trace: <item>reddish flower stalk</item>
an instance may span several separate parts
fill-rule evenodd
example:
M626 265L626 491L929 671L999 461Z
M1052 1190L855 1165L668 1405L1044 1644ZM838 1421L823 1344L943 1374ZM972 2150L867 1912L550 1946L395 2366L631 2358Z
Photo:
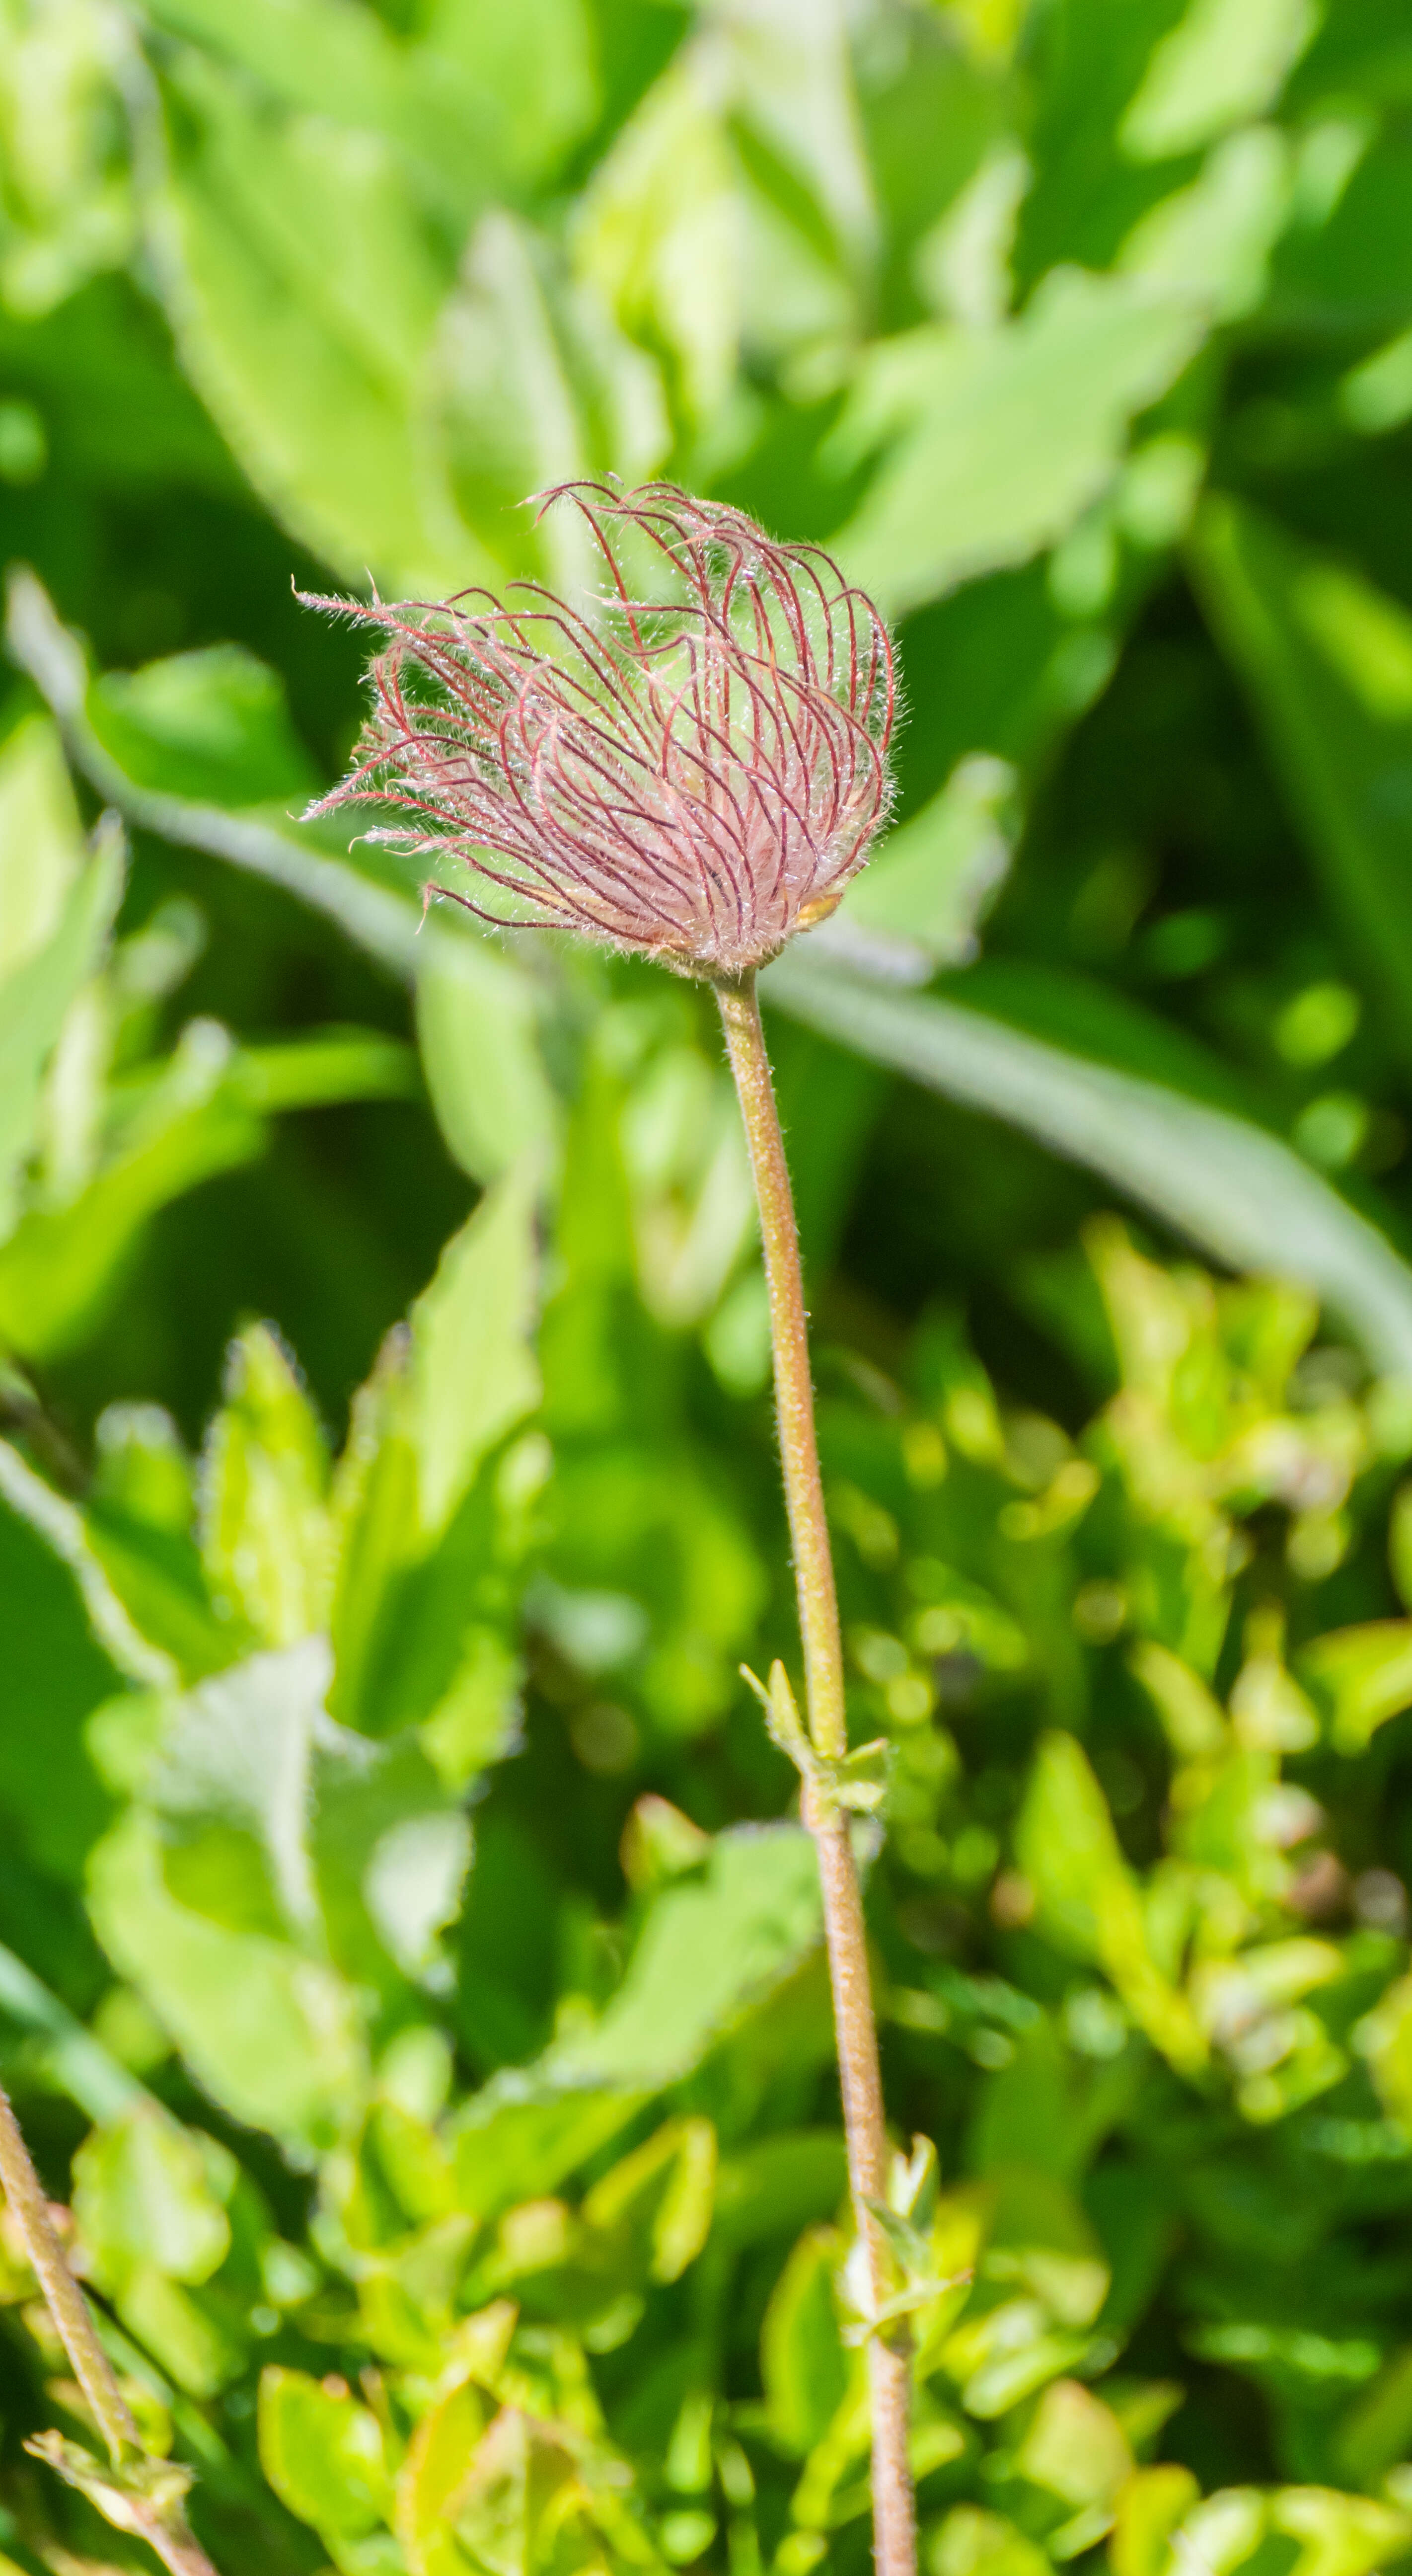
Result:
M440 888L498 926L553 925L705 977L734 976L773 957L792 933L831 912L888 810L886 750L896 707L890 640L879 614L816 549L775 544L742 512L654 484L632 492L569 483L542 500L582 512L607 570L607 592L592 618L529 581L512 585L513 604L473 590L446 604L314 601L380 630L388 640L372 666L374 705L350 775L312 810L319 814L353 802L389 806L418 820L370 834L423 859L449 851L469 862L483 896Z
M383 631L388 640L373 666L374 705L352 774L313 811L373 802L417 819L373 835L424 858L449 851L466 859L486 899L454 895L496 926L552 925L649 958L714 985L751 1155L770 1298L777 1410L813 1746L826 1765L848 1747L838 1611L816 1440L805 1305L791 1192L755 991L755 969L835 906L889 809L886 753L897 705L890 643L881 616L817 549L777 545L742 513L657 484L632 492L572 483L545 497L582 511L608 569L608 590L593 619L529 582L515 585L520 605L472 592L444 606L325 603ZM846 1815L808 1788L803 1813L818 1850L853 2204L877 2309L892 2287L887 2238L877 2219L889 2163L860 1891ZM910 2360L905 2334L870 2339L875 2557L880 2576L914 2576L917 2538L909 2456Z

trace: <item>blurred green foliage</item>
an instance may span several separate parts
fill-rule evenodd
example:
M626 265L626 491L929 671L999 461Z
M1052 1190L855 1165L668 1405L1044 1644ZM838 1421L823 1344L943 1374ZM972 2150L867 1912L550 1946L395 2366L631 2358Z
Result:
M289 585L429 593L526 574L581 588L590 567L518 505L557 476L665 472L833 549L896 617L908 705L896 829L841 911L765 979L807 1257L856 1742L890 1747L883 1813L860 1822L889 2101L906 2166L892 2228L918 2352L917 2458L927 2576L1032 2576L1078 2561L1124 2576L1365 2576L1412 2551L1412 1845L1412 1192L1407 1161L1412 775L1412 35L1381 0L284 0L0 0L0 546L14 571L0 744L0 2056L147 2441L196 2472L192 2517L225 2576L506 2576L674 2566L855 2576L867 2563L864 2387L812 1853L740 1669L795 1652L748 1174L708 1008L691 988L532 940L489 945L379 850L295 817L342 761L358 718L355 640L299 611ZM8 2221L0 2216L0 2576L98 2576L145 2553L23 2452L38 2427L94 2440Z

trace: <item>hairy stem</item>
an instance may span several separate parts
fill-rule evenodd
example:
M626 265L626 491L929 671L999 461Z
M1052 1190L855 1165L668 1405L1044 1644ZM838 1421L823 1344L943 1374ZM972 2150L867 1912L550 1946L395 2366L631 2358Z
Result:
M140 2455L142 2447L138 2430L96 2331L88 2305L70 2269L44 2193L7 2095L0 2089L0 2181L57 2332L115 2465Z
M818 1458L805 1305L793 1198L752 973L715 987L748 1144L759 1211L769 1298L782 1470L794 1558L810 1733L818 1753L836 1758L848 1750L838 1608ZM861 1896L847 1822L836 1811L815 1813L806 1794L805 1819L815 1840L821 1879L852 2197L856 2222L867 2251L875 2304L886 2295L891 2271L885 2240L868 2204L885 2199L888 2156ZM915 2510L908 2453L911 2378L907 2354L874 2336L870 2342L875 2563L880 2576L912 2576L916 2561Z
M146 2457L140 2434L96 2330L88 2304L68 2262L44 2192L7 2094L0 2088L0 2187L18 2228L45 2301L72 2368L107 2447L115 2470L130 2469ZM127 2524L148 2541L173 2576L216 2576L216 2571L192 2536L179 2507L163 2512L135 2494L128 2502Z
M176 2515L160 2516L154 2509L133 2514L134 2526L147 2541L171 2576L217 2576L217 2571L190 2531L183 2517Z

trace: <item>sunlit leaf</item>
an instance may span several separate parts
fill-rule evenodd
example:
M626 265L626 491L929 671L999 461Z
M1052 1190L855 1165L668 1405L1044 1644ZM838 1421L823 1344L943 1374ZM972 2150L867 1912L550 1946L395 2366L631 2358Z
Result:
M1099 1787L1079 1747L1071 1738L1053 1735L1042 1741L1015 1840L1017 1856L1059 1938L1076 1951L1102 1963L1135 2018L1157 2046L1183 2071L1194 2072L1206 2058L1205 2044L1185 1998L1168 1984L1152 1961L1136 1893Z
M139 1988L175 2041L195 2078L230 2113L300 2147L335 2134L359 2090L364 2066L354 1996L332 1969L261 1933L230 1930L175 1900L166 1886L156 1826L134 1811L93 1855L89 1897L96 1927L116 1966Z
M1309 1286L1352 1327L1378 1365L1395 1373L1412 1369L1412 1274L1384 1237L1275 1137L1170 1089L1066 1052L948 1001L897 994L798 952L769 969L765 989L793 1014L966 1105L1022 1127L1060 1154L1088 1165L1138 1203L1235 1268L1277 1269Z
M355 582L369 565L400 588L439 595L490 572L492 563L455 511L448 488L416 427L417 383L450 277L414 207L391 149L336 125L258 111L228 75L188 58L171 105L176 143L171 181L159 215L169 248L173 317L190 374L251 481L294 532Z
M416 1454L421 1525L428 1538L439 1534L464 1496L482 1456L534 1405L540 1381L528 1344L536 1297L535 1171L523 1164L498 1182L443 1254L435 1278L412 1312L409 1430Z
M119 765L140 785L238 808L270 801L307 801L317 791L317 772L292 728L280 676L236 645L222 645L148 664L136 672L106 672L95 681L87 707L96 732Z
M529 978L487 944L461 941L435 952L417 979L417 1029L428 1087L440 1126L458 1163L477 1181L486 1184L524 1154L538 1154L547 1164L557 1143L559 1115L538 1042L538 1012L535 989Z
M82 867L84 854L81 823L59 741L52 724L32 714L17 725L0 750L0 976L6 977L47 943L59 926L65 898Z
M846 2394L850 2378L849 2360L841 2341L833 2285L843 2254L843 2241L833 2229L815 2227L799 2239L776 2285L762 2330L761 2367L773 2434L794 2456L801 2456L822 2440Z
M1334 1746L1344 1753L1362 1752L1375 1730L1412 1704L1412 1622L1376 1621L1359 1627L1332 1631L1314 1642L1299 1661L1303 1678L1330 1707Z
M233 1345L227 1361L226 1402L209 1433L200 1474L203 1556L212 1590L228 1611L271 1647L292 1645L321 1626L331 1551L325 1511L327 1463L320 1429L291 1362L269 1327L255 1326Z
M49 928L36 891L29 911L13 920L19 956L0 985L0 1234L10 1233L16 1220L18 1168L33 1143L43 1069L76 992L96 965L123 890L124 856L116 835L106 834L78 874L65 886L61 862L51 848L48 872L51 889L60 896ZM30 832L26 775L12 764L10 782L15 824ZM36 872L40 888L46 875L42 868Z
M724 118L714 97L708 58L695 48L676 59L637 109L594 175L578 209L574 251L581 273L602 292L625 332L670 354L681 406L690 422L709 422L722 408L734 377L739 333L738 213Z
M1402 800L1412 744L1412 622L1405 609L1356 573L1309 548L1244 506L1223 496L1207 503L1197 523L1193 559L1199 590L1220 640L1250 692L1310 858L1333 904L1349 925L1385 998L1394 1042L1400 1043L1412 981L1412 895L1408 892Z
M291 2511L332 2539L356 2538L382 2521L392 2501L382 2431L374 2414L351 2397L345 2386L331 2387L296 2371L272 2367L263 2374L260 2389L259 2432L261 2461L274 2488Z
M1180 154L1206 142L1229 126L1267 110L1318 26L1318 13L1309 0L1190 0L1184 15L1155 49L1141 85L1122 122L1121 144L1134 158L1151 159Z
M75 2215L85 2243L109 2287L120 2287L133 2270L150 2264L176 2281L200 2283L216 2270L229 2248L231 2231L224 2204L235 2178L234 2164L214 2151L206 2158L194 2139L156 2111L138 2111L92 2136L75 2160ZM225 2185L223 2194L212 2189L213 2172Z
M792 1826L740 1828L717 1837L705 1879L671 1885L656 1899L622 1986L595 2029L555 2047L547 2063L556 2081L566 2086L608 2082L651 2091L685 2073L732 2021L794 1969L819 1935L818 1867L809 1837Z
M991 332L923 328L881 346L868 358L838 432L839 450L851 459L885 452L862 506L832 542L851 577L896 613L935 598L968 576L1025 560L1057 539L1114 478L1130 418L1165 390L1204 336L1199 307L1189 299L1129 281L1056 270L1020 319ZM1032 437L1036 416L1047 424L1042 443Z

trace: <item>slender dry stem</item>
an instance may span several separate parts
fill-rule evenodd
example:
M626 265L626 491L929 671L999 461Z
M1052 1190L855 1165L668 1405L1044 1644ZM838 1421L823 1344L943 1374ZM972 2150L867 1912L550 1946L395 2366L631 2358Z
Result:
M0 2181L57 2332L115 2466L142 2453L138 2430L96 2331L87 2303L70 2269L44 2193L7 2095L0 2089Z
M170 2520L163 2520L154 2513L134 2515L134 2523L172 2576L217 2576L217 2570L183 2521L177 2528Z
M0 2088L0 2184L62 2344L108 2450L114 2470L131 2472L147 2458L137 2426L100 2340L85 2297L69 2265L45 2195L7 2094ZM125 2524L148 2541L173 2576L216 2576L216 2571L191 2534L179 2507L163 2511L136 2492L123 2496Z
M748 1144L758 1204L769 1297L782 1468L794 1557L810 1734L819 1754L836 1759L848 1749L837 1599L818 1458L806 1315L793 1198L752 972L715 986ZM822 1888L852 2197L858 2231L866 2247L875 2306L887 2295L890 2273L887 2244L868 2204L885 2199L888 2155L861 1895L846 1816L812 1807L806 1791L805 1816L816 1844ZM870 2341L875 2562L880 2576L913 2576L916 2562L915 2509L909 2459L910 2375L908 2355L874 2335Z

